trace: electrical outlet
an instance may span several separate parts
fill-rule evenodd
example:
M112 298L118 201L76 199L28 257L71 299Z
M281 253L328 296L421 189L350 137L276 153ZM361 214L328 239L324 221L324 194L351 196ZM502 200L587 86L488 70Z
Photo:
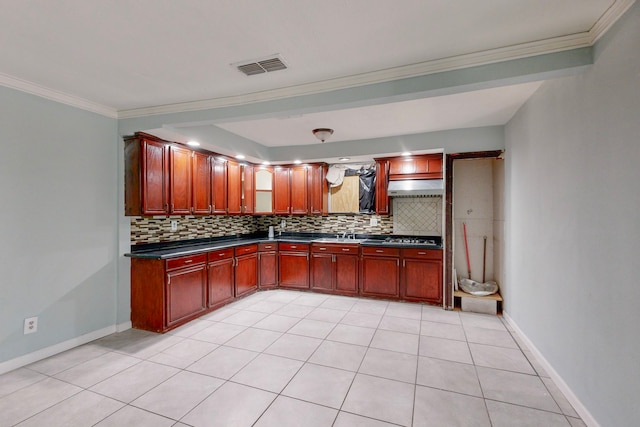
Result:
M177 231L178 227L178 221L176 220L172 220L171 223L171 231Z
M378 225L378 221L377 218L372 216L370 219L370 226L376 226Z
M24 319L24 334L29 334L37 332L38 322L38 317L33 317L29 318Z
M286 229L286 220L282 219L281 224L281 229Z

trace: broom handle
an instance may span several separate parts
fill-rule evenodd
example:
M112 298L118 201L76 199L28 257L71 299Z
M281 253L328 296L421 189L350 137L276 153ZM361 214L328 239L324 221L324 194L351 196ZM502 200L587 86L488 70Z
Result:
M466 223L463 223L464 240L465 246L466 258L468 270L468 277L470 281L471 279L471 274L470 263L468 245L467 236Z
M485 279L486 261L486 250L487 240L487 236L484 236L484 240L483 259L483 264L482 279L482 283L485 283Z

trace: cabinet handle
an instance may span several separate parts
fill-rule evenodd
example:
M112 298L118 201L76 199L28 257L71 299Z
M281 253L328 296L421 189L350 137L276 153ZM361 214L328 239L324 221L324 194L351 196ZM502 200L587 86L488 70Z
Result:
M167 202L165 205L165 212L169 212L169 205Z
M426 255L426 252L418 252L419 255Z
M376 253L382 253L385 251L381 250L376 250Z
M171 212L174 212L174 205L172 202L171 207Z
M184 262L185 264L193 262L193 260L185 260Z
M350 249L348 248L342 248L342 251L350 251Z
M336 256L334 255L332 255L332 262L334 262L335 264L336 260Z
M298 247L296 245L292 245L291 247L292 249L296 249Z
M209 213L212 213L212 205L209 205Z
M397 265L399 268L400 262L399 264L399 260L400 259L396 260Z
M328 249L324 247L320 247L322 248L320 248L318 249L324 251Z
M217 254L221 257L225 255L225 254L226 253L224 253Z
M406 260L403 260L403 268L407 267L406 266Z
M270 249L273 247L270 245L266 246L263 247L266 249Z

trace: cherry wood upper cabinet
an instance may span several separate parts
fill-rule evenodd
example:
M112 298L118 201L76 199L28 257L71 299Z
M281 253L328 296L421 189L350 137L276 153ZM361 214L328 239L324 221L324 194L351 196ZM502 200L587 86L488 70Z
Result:
M227 210L228 214L238 214L242 213L242 165L234 161L227 161Z
M287 167L276 167L274 170L274 175L273 179L274 185L273 192L274 208L273 210L274 214L290 214L290 169Z
M255 211L255 200L254 177L254 166L249 164L245 164L242 168L242 198L243 202L242 211L245 214L253 214Z
M290 214L300 214L304 215L309 213L308 204L308 191L307 166L295 166L291 168L290 177L291 179Z
M191 192L192 168L192 151L184 148L169 146L169 152L170 170L169 174L170 188L169 194L170 196L170 214L179 215L188 215L192 213L192 196Z
M205 215L210 214L212 210L211 197L211 188L210 157L209 155L197 152L193 152L192 159L192 198L193 214L198 215Z
M212 213L217 214L227 214L227 161L216 157L212 157L210 162L211 166L211 191Z
M309 208L309 213L312 215L328 215L328 184L326 180L327 166L326 164L313 164L308 166L308 176Z
M389 161L376 159L376 196L375 200L376 214L382 215L382 214L386 215L390 213L390 206L388 194L389 168Z
M167 215L169 211L169 154L166 142L146 134L137 134L125 139L125 215Z
M442 154L430 154L428 155L422 155L401 157L389 158L390 165L389 172L389 180L406 179L442 179Z

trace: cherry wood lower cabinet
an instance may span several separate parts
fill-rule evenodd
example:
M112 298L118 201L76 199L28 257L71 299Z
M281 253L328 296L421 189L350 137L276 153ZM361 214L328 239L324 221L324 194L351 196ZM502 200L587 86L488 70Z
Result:
M279 243L279 252L278 256L279 262L279 284L281 287L302 289L309 289L309 244L305 244Z
M256 244L235 247L236 262L235 260L235 296L240 297L257 290L257 279L258 267L257 263L258 255L257 257L258 245Z
M272 289L277 287L278 283L278 244L274 242L272 243L260 243L258 246L258 287L261 289Z
M359 249L358 245L313 244L312 243L311 248L310 273L310 285L311 289L319 291L343 294L358 294L359 270Z
M226 249L208 253L208 308L216 308L233 301L235 296L234 287L235 284L234 251L233 247Z
M167 260L145 259L133 258L131 265L131 301L132 311L131 318L133 327L158 332L164 332L199 316L205 312L207 308L206 298L207 288L206 261L206 253L194 256L175 258Z
M442 277L443 273L442 268L442 250L424 249L402 249L402 255L403 261L401 289L401 297L405 300L427 302L438 304L442 304Z
M400 298L400 249L385 247L362 247L361 274L361 295L368 296L391 298Z

